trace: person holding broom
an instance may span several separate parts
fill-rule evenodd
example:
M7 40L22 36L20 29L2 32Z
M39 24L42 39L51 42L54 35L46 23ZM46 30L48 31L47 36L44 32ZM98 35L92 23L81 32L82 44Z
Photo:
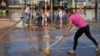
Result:
M69 51L68 50L68 54L72 54L77 53L75 52L77 47L78 41L78 40L80 37L80 35L81 37L84 32L86 36L94 43L96 47L96 51L99 51L100 49L100 48L97 42L92 36L90 32L90 30L89 25L79 13L73 12L73 10L71 9L67 9L65 10L68 16L68 26L64 34L64 36L67 36L70 31L70 30L72 26L73 23L77 28L78 26L78 29L75 34L74 38L74 42L73 49Z

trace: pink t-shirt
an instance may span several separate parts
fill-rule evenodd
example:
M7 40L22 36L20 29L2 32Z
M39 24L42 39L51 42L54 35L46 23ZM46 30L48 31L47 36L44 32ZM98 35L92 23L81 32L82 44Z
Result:
M73 13L70 17L69 15L69 20L73 22L72 23L76 26L80 28L84 27L88 24L87 23L82 16L77 13Z

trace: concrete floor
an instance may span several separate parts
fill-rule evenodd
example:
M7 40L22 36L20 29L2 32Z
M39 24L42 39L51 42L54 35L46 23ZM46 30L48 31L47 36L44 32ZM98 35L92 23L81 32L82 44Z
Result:
M16 28L16 27L14 28L5 35L5 36L1 38L0 45L0 55L3 56L47 56L44 54L44 50L46 46L45 39L46 39L45 36L46 35L45 32L46 32L43 27L43 29L38 28L34 26L32 29L28 28ZM69 35L70 36L66 36L60 43L58 43L52 47L51 46L50 53L51 53L50 56L100 56L100 52L95 52L95 47L93 43L83 34L79 40L79 42L76 52L76 54L70 54L70 55L66 53L71 49L72 49L73 43L73 37L77 29L76 27ZM49 43L50 45L55 42L58 38L62 36L64 32L66 27L64 25L63 30L59 29L56 26L56 28L52 30L48 29L48 34L50 38ZM100 23L89 23L90 27L91 33L95 39L96 39L99 45L100 45L100 25L99 25ZM55 27L51 27L49 28L53 28ZM17 26L19 26L18 24Z

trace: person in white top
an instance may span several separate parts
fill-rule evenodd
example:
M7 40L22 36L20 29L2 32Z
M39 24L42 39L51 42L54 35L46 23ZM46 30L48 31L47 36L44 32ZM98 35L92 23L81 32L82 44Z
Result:
M58 11L59 11L58 16L59 14L60 25L59 24L60 28L61 30L62 28L62 24L63 24L62 20L63 16L63 12L61 8L59 8Z
M24 11L24 19L23 20L26 25L29 17L30 8L29 5L26 5L26 7Z
M47 20L49 16L49 12L47 11L43 11L42 16L43 20L42 18L42 22L43 26L47 26L48 24Z

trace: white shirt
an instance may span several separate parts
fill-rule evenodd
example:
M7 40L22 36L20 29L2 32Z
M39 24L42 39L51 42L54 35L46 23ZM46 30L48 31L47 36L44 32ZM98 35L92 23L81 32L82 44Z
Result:
M86 6L86 2L84 2L83 6Z
M63 15L63 13L61 9L59 12L59 16L62 17Z
M30 14L29 13L30 8L28 7L26 7L25 12L26 13Z

